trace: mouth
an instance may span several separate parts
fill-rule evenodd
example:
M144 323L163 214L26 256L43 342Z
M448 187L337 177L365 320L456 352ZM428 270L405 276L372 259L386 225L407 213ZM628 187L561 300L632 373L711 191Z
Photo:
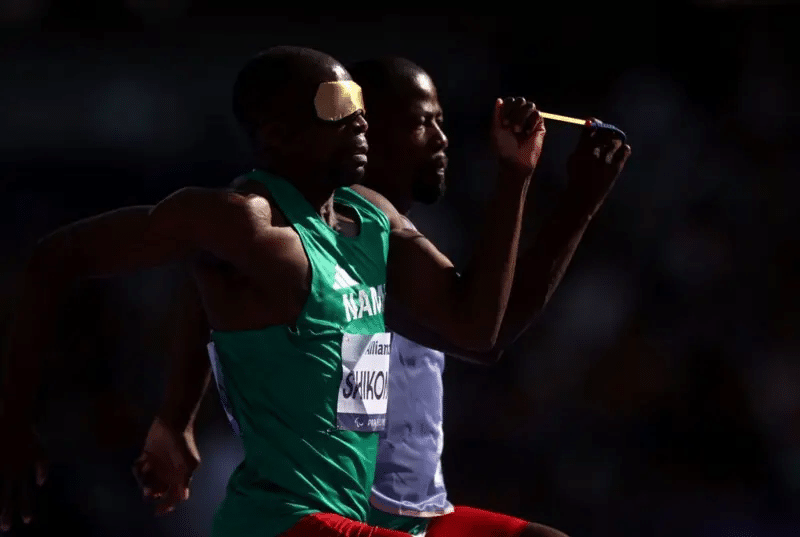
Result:
M439 176L444 176L448 165L448 159L445 155L440 155L433 158L433 168Z
M355 145L350 148L348 160L357 165L360 166L366 165L368 160L367 156L368 150L368 145L365 141Z
M357 153L352 156L352 161L360 165L366 165L368 161L367 155L364 153Z
M351 161L360 167L366 165L368 161L367 153L369 148L364 144L356 147L351 157Z

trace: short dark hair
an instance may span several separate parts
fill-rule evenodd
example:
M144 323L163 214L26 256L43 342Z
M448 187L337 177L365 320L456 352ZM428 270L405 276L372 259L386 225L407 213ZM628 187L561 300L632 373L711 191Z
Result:
M295 97L309 91L308 107L309 113L313 113L313 93L316 89L312 83L322 72L328 72L335 66L340 66L339 62L327 54L309 48L290 46L277 46L266 50L252 57L239 72L233 88L233 114L244 129L251 137L264 121L283 117L286 112L294 112L281 105L291 88Z
M407 96L405 92L413 78L420 73L425 73L424 69L406 58L394 56L386 56L355 62L347 67L354 81L362 87L366 110L368 115L370 110L375 108L379 101L389 98L402 98Z
M289 62L285 55L271 54L272 49L260 53L249 60L240 71L234 84L233 91L233 112L237 120L244 130L251 136L263 121L269 118L275 111L275 103L288 85L291 73Z

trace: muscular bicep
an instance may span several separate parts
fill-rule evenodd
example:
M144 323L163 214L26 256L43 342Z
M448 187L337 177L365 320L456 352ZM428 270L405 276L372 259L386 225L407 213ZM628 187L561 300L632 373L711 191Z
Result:
M387 279L386 318L405 319L413 318L416 326L424 327L439 338L442 343L465 349L476 346L470 335L470 326L463 321L469 319L461 307L464 297L462 280L452 262L430 241L415 229L413 225L383 196L365 187L358 186L354 188L382 210L389 220L391 232L387 268ZM409 323L403 323L404 328Z
M459 290L459 276L451 261L443 254L425 237L412 228L395 229L390 236L390 250L387 268L387 315L391 317L393 308L403 309L402 316L414 318L419 324L439 333L445 340L457 339L459 316L457 310Z
M138 206L119 209L79 221L59 229L40 240L31 261L34 268L67 277L100 277L153 267L179 259L190 251L190 243L179 238L162 232L155 226L151 215L154 206Z
M180 190L154 206L139 206L123 208L79 221L59 229L42 239L37 246L32 263L34 267L52 274L60 272L63 276L76 278L109 276L149 268L184 259L194 251L207 251L226 260L242 259L247 255L242 252L242 242L229 240L231 236L253 234L253 213L245 202L237 203L228 192L208 189L187 188Z
M240 266L245 263L251 255L253 244L268 225L270 221L270 208L266 200L258 196L246 195L226 190L195 188L185 188L169 196L151 210L151 227L158 235L179 241L195 251L206 252L221 260Z

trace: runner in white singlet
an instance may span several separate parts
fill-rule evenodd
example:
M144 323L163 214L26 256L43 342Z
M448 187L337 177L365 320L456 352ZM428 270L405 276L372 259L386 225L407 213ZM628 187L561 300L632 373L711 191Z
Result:
M390 290L385 307L386 324L393 331L389 373L389 397L385 429L380 435L376 473L372 491L369 524L429 537L459 536L488 537L567 537L558 530L508 515L452 504L448 498L441 461L444 443L443 426L443 376L445 355L481 363L492 363L535 321L556 289L592 216L598 211L630 155L630 147L613 138L613 133L586 130L568 164L570 183L567 195L541 230L533 246L519 257L511 297L495 347L485 353L469 352L448 345L423 326L392 308ZM405 216L414 203L432 204L444 194L448 141L442 129L442 112L434 82L420 67L400 57L361 62L348 68L355 81L362 87L369 121L369 161L364 184L384 195ZM181 462L170 475L159 476L172 507L180 498L169 490L185 487L196 465L184 434L151 447ZM224 406L226 402L223 378L215 377ZM211 345L208 350L213 363L215 354Z

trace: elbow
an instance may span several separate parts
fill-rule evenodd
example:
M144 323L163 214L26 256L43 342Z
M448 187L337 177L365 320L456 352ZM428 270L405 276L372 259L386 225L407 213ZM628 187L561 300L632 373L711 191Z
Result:
M482 356L489 356L496 347L497 341L497 332L485 333L481 333L477 330L467 329L461 335L460 341L456 342L460 347L473 353L478 353Z
M486 366L492 366L497 364L503 351L495 347L488 350L480 351L471 351L464 349L458 349L457 350L446 353L454 357L477 365Z
M480 364L487 366L491 366L496 365L499 361L504 351L500 349L495 345L490 348L482 352L474 357Z
M491 353L496 348L499 336L500 328L499 323L493 323L483 322L474 316L467 313L466 310L460 310L452 319L450 342L451 344L472 354L477 353L481 355Z
M466 323L461 324L469 328L461 333L462 339L460 346L468 355L470 359L484 365L494 365L499 361L504 351L504 346L500 336L500 327L490 331L481 331Z
M495 345L495 346L484 354L484 358L483 363L487 365L494 365L498 363L504 351Z

